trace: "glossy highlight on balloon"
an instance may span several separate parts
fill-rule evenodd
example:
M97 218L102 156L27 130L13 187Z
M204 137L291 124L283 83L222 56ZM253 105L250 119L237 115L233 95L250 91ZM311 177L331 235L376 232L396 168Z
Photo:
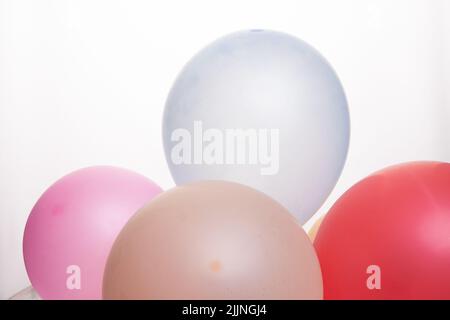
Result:
M76 171L60 179L46 190L37 202L31 212L26 225L23 242L23 252L27 272L33 286L42 299L101 299L101 291L104 268L108 254L117 235L128 220L136 211L162 191L154 182L136 173L123 169L112 167L91 167Z
M450 298L450 163L430 162L413 162L390 167L380 171L366 178L352 187L339 199L326 216L320 227L314 242L320 262L323 274L325 299L446 299Z
M178 185L201 180L225 180L247 185L265 193L284 205L301 223L305 223L323 203L337 182L345 161L349 144L350 128L347 102L343 88L334 70L319 52L303 41L287 34L268 30L258 30L233 33L217 40L195 55L184 68L176 80L167 99L163 121L163 138L166 158L174 180Z
M106 266L103 285L103 299L296 299L322 299L322 282L319 264L311 242L302 228L282 206L262 193L240 184L216 181L205 181L177 187L160 195L142 209L129 221L115 241Z

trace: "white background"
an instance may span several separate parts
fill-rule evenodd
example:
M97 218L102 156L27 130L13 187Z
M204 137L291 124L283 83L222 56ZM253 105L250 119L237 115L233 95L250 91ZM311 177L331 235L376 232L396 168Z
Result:
M23 265L21 246L22 234L28 213L42 192L59 177L80 167L101 164L121 166L143 173L165 188L174 186L162 154L161 119L166 96L179 70L195 52L219 36L241 29L260 28L280 30L302 38L317 48L334 66L342 81L348 96L352 126L351 146L344 173L332 195L316 217L324 213L338 196L355 182L373 171L394 163L412 160L433 160L450 161L450 0L343 0L247 1L243 0L135 1L42 1L0 0L0 298L6 298L29 284Z

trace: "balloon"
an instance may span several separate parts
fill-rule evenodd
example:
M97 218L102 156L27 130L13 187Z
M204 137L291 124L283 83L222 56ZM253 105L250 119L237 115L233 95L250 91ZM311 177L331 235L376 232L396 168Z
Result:
M416 162L391 167L372 175L355 185L341 197L326 216L315 239L315 244L321 265L324 279L324 298L329 299L450 299L450 163Z
M126 225L114 243L106 266L103 287L103 298L109 299L322 299L322 282L319 264L312 245L303 229L283 207L265 195L248 187L229 182L209 181L177 187L161 195L139 211Z
M322 217L318 219L309 230L308 233L308 235L311 241L314 242L316 236L322 222L324 218L325 217Z
M30 286L26 288L17 293L8 300L41 300L41 299L33 287Z
M332 68L318 52L303 41L283 33L259 30L234 33L216 41L197 54L184 68L174 84L167 99L163 121L163 138L166 158L175 183L180 184L202 180L225 180L245 184L265 193L281 203L304 224L319 208L334 187L344 165L349 142L349 117L346 98L340 82Z
M24 258L28 275L35 289L43 299L101 299L102 278L107 257L115 238L130 217L148 201L161 192L160 187L141 175L122 169L110 167L92 167L76 171L60 179L47 190L40 198L32 210L27 222L24 234L23 245Z

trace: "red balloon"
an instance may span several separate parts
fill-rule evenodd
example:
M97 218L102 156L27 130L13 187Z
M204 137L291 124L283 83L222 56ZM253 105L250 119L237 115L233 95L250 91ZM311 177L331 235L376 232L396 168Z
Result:
M332 208L322 223L314 242L322 268L325 299L450 299L450 163L416 162L391 167L371 175L355 185L342 196Z

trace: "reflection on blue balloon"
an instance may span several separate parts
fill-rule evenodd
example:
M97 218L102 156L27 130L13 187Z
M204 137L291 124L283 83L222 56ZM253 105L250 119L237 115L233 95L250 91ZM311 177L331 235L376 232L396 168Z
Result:
M243 183L268 194L286 207L304 224L323 203L335 185L345 162L349 141L349 117L346 98L340 82L332 68L318 52L303 41L283 33L261 30L253 30L231 34L216 41L197 54L184 68L175 82L167 100L163 123L163 135L165 151L170 170L177 184L200 180L225 180Z

